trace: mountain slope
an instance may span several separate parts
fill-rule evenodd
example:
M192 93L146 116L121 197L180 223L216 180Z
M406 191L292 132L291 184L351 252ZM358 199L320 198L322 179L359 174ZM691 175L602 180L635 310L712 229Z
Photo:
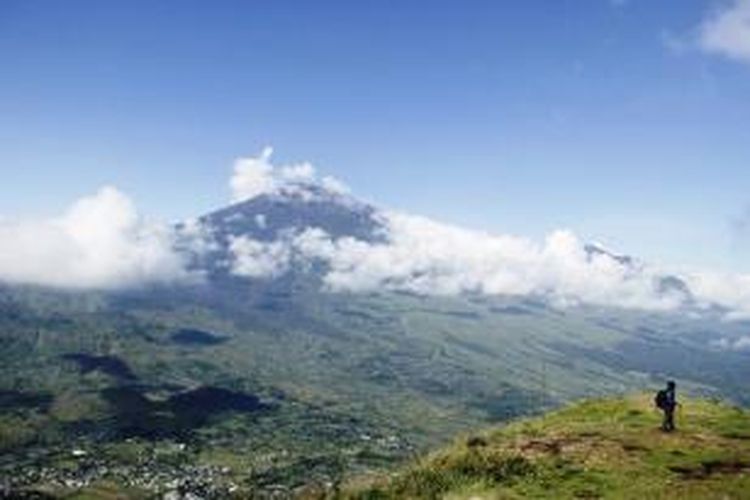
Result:
M685 399L678 417L678 431L669 434L659 431L659 415L652 406L650 394L617 399L587 401L535 419L518 421L506 427L463 439L450 448L436 452L390 478L381 479L366 487L351 486L345 496L352 498L448 498L452 499L541 498L745 498L750 488L750 414L746 411L704 400Z
M750 352L736 348L747 333L748 322L726 322L711 310L644 311L574 302L560 306L543 293L492 294L470 289L457 293L424 293L388 286L353 291L326 286L331 262L318 258L298 258L287 244L305 230L318 229L334 239L379 255L391 237L384 213L351 197L308 186L297 186L291 191L257 196L178 227L182 251L189 253L199 280L118 290L77 292L25 286L0 286L0 475L12 488L59 488L72 481L81 486L107 481L156 493L195 476L202 466L228 469L218 494L230 483L253 491L271 488L297 488L311 482L330 484L352 474L382 469L464 431L540 411L580 398L629 392L654 387L668 377L679 378L680 386L697 394L724 396L747 405ZM638 261L590 245L581 259L604 267L627 266L627 274L640 272ZM440 279L456 269L447 258L410 268L399 276L407 280ZM274 272L253 274L235 267L238 248L259 268ZM427 248L440 247L452 231L430 233ZM84 450L89 459L66 460L71 449ZM673 282L666 293L679 295L681 283ZM130 462L119 463L122 448L129 450ZM160 470L160 481L151 481L153 468ZM410 256L409 246L397 250Z

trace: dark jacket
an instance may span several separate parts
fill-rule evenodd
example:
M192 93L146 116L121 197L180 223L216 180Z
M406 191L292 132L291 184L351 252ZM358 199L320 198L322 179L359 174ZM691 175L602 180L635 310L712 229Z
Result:
M675 389L666 389L666 399L664 409L669 411L673 411L677 405Z

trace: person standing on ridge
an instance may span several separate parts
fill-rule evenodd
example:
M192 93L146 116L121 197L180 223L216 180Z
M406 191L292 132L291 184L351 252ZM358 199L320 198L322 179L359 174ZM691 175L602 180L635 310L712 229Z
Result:
M671 380L667 382L667 387L657 392L655 403L658 408L663 411L664 415L663 421L661 429L666 432L671 432L675 430L674 417L675 410L678 405L676 398L676 383Z

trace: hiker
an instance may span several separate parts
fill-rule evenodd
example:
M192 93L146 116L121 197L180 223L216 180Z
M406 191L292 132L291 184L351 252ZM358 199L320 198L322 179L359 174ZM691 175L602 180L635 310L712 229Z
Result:
M674 413L678 403L676 399L676 385L674 381L668 381L666 389L663 389L658 392L655 399L655 403L658 408L663 411L664 415L663 421L661 429L666 432L670 432L675 430L674 417Z

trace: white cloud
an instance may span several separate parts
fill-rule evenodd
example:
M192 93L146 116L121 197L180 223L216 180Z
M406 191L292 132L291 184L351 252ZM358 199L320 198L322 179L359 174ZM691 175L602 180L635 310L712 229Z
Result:
M283 273L289 266L291 255L291 248L285 241L263 242L246 237L231 238L229 249L235 259L231 264L231 272L239 276L258 278L271 278Z
M750 319L750 275L713 273L706 272L702 273L694 273L686 278L689 286L696 298L706 304L718 304L731 310L727 319Z
M698 43L700 48L707 52L721 55L734 60L750 63L750 0L734 0L718 10L704 20L699 29L699 36Z
M325 176L321 179L320 183L323 188L331 192L339 194L350 194L350 189L346 184L339 180L333 177L329 176Z
M219 249L219 245L209 227L198 219L193 218L182 222L178 227L175 233L176 237L174 247L181 252L186 252L195 256L200 256Z
M334 291L402 290L425 294L455 295L468 292L488 294L545 295L558 305L583 303L667 311L679 307L685 298L678 290L666 293L656 284L665 271L620 260L605 252L590 252L574 234L564 230L554 231L541 243L521 237L474 231L403 213L379 211L374 215L381 223L381 240L370 242L348 237L334 237L315 227L303 227L281 233L275 241L257 241L243 235L229 239L229 270L237 275L255 278L279 276L293 265L321 261L325 264L324 285ZM221 250L212 228L197 220L186 221L176 229L141 217L132 202L116 189L107 186L94 195L75 202L62 216L44 220L0 220L0 281L72 288L110 288L199 278L197 271L188 271L189 265L202 263L200 256ZM309 163L278 167L269 164L271 149L266 149L258 158L238 160L232 182L237 200L263 193L310 192L304 186L312 182L334 197L348 189L329 177L318 178ZM729 319L750 318L750 275L694 273L681 276L700 305L720 304L729 310ZM249 221L261 229L267 226L266 216L258 213ZM346 206L359 203L349 196L335 198Z
M0 281L71 288L108 288L137 285L144 282L167 281L191 277L184 267L182 258L173 250L173 234L170 228L146 220L138 214L132 202L115 188L105 187L94 195L75 202L61 217L45 220L0 220Z
M562 304L582 302L654 309L672 308L676 305L675 298L661 296L654 291L653 278L646 270L633 275L632 270L606 255L589 256L580 241L569 231L557 231L549 235L541 245L521 237L488 234L438 223L422 217L391 213L387 215L388 244L370 244L346 238L333 243L333 253L329 250L331 269L325 280L334 289L362 290L380 287L401 289L428 294L455 294L465 292L523 295L530 294L545 294Z
M232 193L232 201L237 202L253 198L260 195L273 192L277 189L277 181L273 173L273 167L270 163L270 157L273 152L272 148L266 147L258 157L242 158L238 159L235 163L234 172L230 180L230 186Z
M521 237L488 234L439 223L426 218L396 213L383 213L386 241L379 243L370 243L349 237L334 239L319 228L308 228L292 236L286 236L271 244L254 242L247 248L235 248L234 272L248 276L260 277L265 269L276 276L296 261L321 260L329 266L323 281L330 290L359 292L385 289L409 291L425 294L453 295L467 292L520 295L541 294L548 296L561 305L585 303L649 309L670 309L679 306L681 297L658 293L654 284L655 275L648 268L633 269L604 254L588 255L581 241L568 231L553 232L541 245Z
M712 343L716 347L720 349L726 350L741 351L750 351L750 336L742 336L735 339L726 338L722 338L719 340Z
M314 185L333 194L348 194L348 189L345 184L338 180L328 176L318 179L316 170L312 164L306 162L276 167L270 161L273 151L271 147L266 147L259 156L239 159L235 162L233 174L230 180L231 202L239 202L254 198L261 195L270 195L282 193L293 194L309 198L313 196L307 186Z
M291 183L311 183L315 181L316 175L315 168L309 163L304 163L280 167L278 170L278 177L282 180Z
M378 212L383 228L383 242L373 243L348 237L334 238L317 228L297 228L296 234L285 234L272 243L241 239L232 242L232 271L239 275L254 277L277 276L294 264L318 260L326 264L325 284L330 290L363 291L386 289L411 291L416 293L449 295L470 292L489 294L544 295L559 305L583 303L655 310L671 310L683 305L687 297L677 289L664 291L659 285L661 277L675 274L641 264L634 265L622 262L605 252L590 253L573 233L563 230L553 232L542 242L506 235L495 235L444 224L423 217L391 212ZM232 183L235 199L244 199L262 193L296 192L299 182L316 184L330 193L348 193L348 188L329 176L319 179L309 163L275 168L269 162L271 150L267 148L259 157L238 161ZM686 282L699 305L719 304L729 309L728 319L750 318L750 276L693 273L689 275L676 275ZM729 12L739 9L738 2Z

